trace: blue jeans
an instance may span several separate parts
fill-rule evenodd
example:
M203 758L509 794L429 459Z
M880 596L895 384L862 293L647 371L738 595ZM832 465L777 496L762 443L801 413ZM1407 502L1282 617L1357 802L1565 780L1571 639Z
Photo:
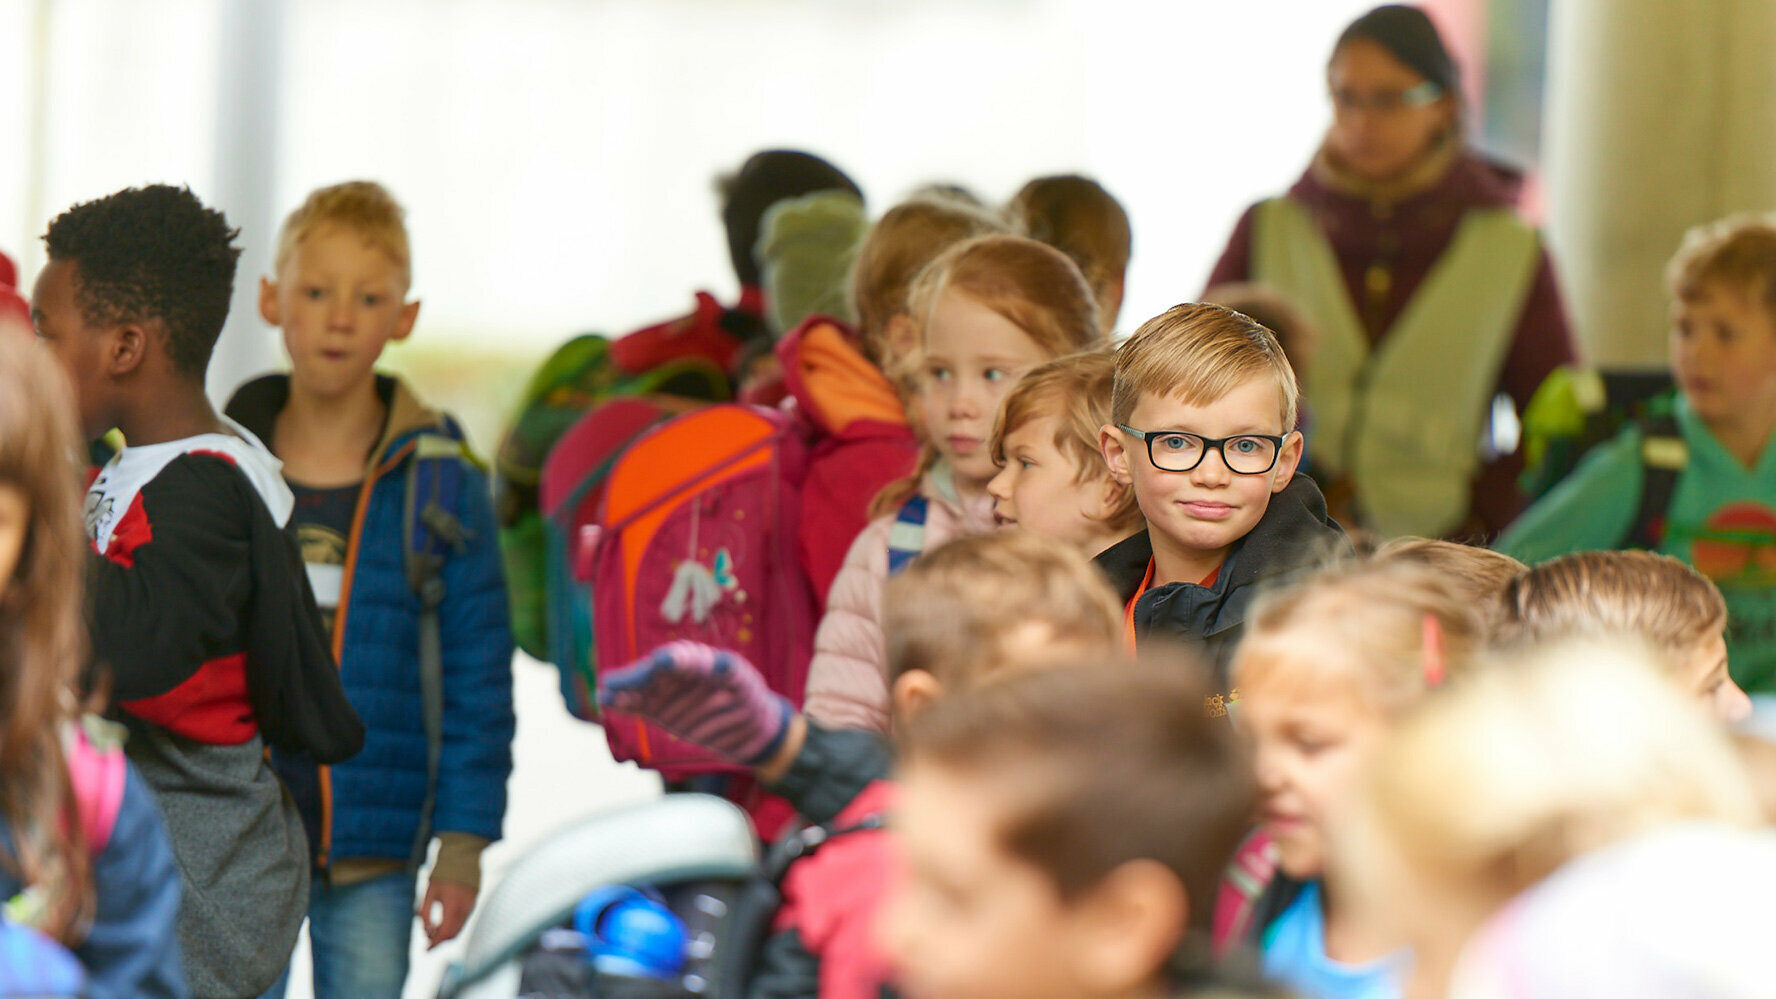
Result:
M312 881L308 920L313 967L314 999L400 999L408 969L410 940L415 917L416 878L402 871L342 887L331 886L320 876ZM288 972L262 999L283 999Z

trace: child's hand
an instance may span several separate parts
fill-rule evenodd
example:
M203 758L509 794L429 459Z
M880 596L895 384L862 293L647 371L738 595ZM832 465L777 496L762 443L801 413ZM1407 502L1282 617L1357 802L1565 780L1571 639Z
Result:
M755 667L739 654L688 641L678 641L661 646L645 657L599 677L599 701L602 706L647 717L680 737L752 767L770 759L782 742L794 712L788 700L768 689Z
M428 939L428 950L456 937L460 932L473 909L478 893L476 888L450 881L433 878L428 881L427 889L417 912Z

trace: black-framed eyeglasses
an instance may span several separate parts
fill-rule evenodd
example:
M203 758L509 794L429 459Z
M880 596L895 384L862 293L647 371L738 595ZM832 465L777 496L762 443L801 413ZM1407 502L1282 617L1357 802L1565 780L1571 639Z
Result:
M1186 472L1195 469L1211 450L1219 452L1228 469L1236 474L1255 475L1267 473L1274 467L1287 436L1247 434L1215 439L1180 431L1142 431L1119 423L1118 428L1145 443L1150 462L1161 471Z

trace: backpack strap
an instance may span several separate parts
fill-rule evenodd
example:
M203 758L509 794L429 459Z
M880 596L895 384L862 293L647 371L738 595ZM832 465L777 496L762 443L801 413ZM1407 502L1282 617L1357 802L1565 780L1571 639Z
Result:
M87 716L64 732L63 749L78 814L89 853L95 857L106 850L119 813L126 783L127 765L119 740L109 729L111 724Z
M422 717L426 740L427 779L420 817L408 863L411 871L423 864L432 833L432 818L441 764L443 717L442 643L439 609L447 591L441 574L447 556L465 551L469 533L455 514L462 488L462 463L467 458L460 440L441 434L420 434L406 466L403 522L403 552L408 583L420 602L419 659Z
M890 529L888 539L888 575L897 574L922 553L924 543L929 501L924 495L916 493L902 504Z
M1641 433L1642 486L1640 500L1630 527L1621 541L1621 547L1655 551L1665 537L1666 518L1679 478L1687 465L1689 452L1674 417L1667 412L1637 420Z
M1262 830L1253 830L1238 847L1224 872L1218 888L1213 919L1213 945L1216 955L1224 955L1247 939L1253 931L1254 920L1260 901L1277 875L1277 847Z

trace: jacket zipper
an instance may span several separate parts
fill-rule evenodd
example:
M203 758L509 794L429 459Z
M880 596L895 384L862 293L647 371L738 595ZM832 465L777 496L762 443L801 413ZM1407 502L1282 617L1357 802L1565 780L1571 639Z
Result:
M417 447L417 437L410 440L373 468L361 487L349 535L339 597L334 615L331 645L336 664L343 666L343 644L363 525L370 497L377 482ZM329 867L332 842L333 809L330 765L319 764L317 768L321 800L320 844L316 850L316 866L324 870Z

